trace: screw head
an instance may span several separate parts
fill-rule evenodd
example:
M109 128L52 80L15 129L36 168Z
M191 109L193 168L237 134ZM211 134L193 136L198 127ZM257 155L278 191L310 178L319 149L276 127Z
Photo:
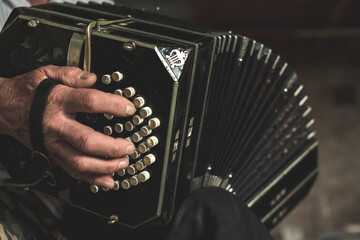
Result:
M28 21L28 26L32 28L34 28L38 27L40 22L37 20L33 19Z
M136 44L134 42L130 41L131 42L125 42L123 45L123 49L130 52L134 51L136 47Z
M108 220L108 224L113 224L119 221L119 217L116 215L111 215Z

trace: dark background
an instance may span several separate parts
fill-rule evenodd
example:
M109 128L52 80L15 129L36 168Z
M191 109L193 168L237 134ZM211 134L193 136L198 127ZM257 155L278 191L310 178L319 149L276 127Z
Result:
M360 49L360 1L352 0L276 0L270 1L254 0L250 1L228 0L178 0L123 0L118 2L124 5L155 11L178 18L197 23L221 31L228 30L254 39L270 48L288 62L290 67L296 71L309 97L310 104L313 108L312 116L316 119L315 127L320 144L319 155L320 175L315 185L305 200L279 225L271 233L276 239L291 240L309 240L313 239L334 240L340 239L353 240L360 239L360 143L360 63L359 59Z

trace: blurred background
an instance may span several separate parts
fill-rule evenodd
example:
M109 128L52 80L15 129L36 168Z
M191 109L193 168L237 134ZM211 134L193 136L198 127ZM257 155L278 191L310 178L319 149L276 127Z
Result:
M154 11L208 27L221 31L228 31L252 38L270 48L288 61L290 68L296 71L308 94L316 122L315 127L320 144L319 151L320 174L310 194L271 232L275 239L280 240L341 240L360 240L360 140L360 28L360 1L352 0L278 0L269 1L255 0L250 1L228 0L120 0L120 4Z

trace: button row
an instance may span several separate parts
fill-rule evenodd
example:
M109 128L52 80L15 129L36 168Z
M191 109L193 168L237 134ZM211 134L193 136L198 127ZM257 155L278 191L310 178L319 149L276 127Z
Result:
M135 173L144 169L148 166L152 164L156 161L156 157L152 154L149 154L144 157L144 159L139 160L133 164L132 164L126 168L126 172L130 175L132 175L137 174ZM121 175L124 176L124 172L121 172Z
M129 165L126 169L121 169L117 171L117 175L121 177L125 176L127 172L130 175L134 175L135 173L144 169L148 166L152 164L156 161L156 158L154 154L150 153L143 157L145 158L139 160L133 164Z
M145 120L143 119L149 117L152 113L152 109L149 107L144 107L146 108L140 109L139 114L140 112L140 116L138 115L133 116L132 121L132 123L136 125L139 125ZM105 112L104 117L108 120L112 120L114 116L110 114L106 114Z
M116 89L114 92L114 94L127 97L127 98L131 98L131 97L135 96L136 92L136 90L132 87L128 87L123 90L119 89ZM140 106L145 104L145 100L143 104L142 101L143 100L135 98L137 99L134 99L134 104L135 106L139 105Z
M142 140L137 138L141 137L145 137L151 134L153 129L154 129L160 126L160 120L157 118L152 118L148 121L148 125L142 126L140 129L140 131L135 133L137 136L132 135L132 139L136 142ZM135 126L140 125L144 120L143 118L137 115L135 115L132 119L132 123L131 121L127 121L124 125L120 123L116 123L114 126L114 129L116 133L122 133L124 129L129 132L133 131L135 128ZM113 130L111 126L105 126L103 129L104 134L109 135L113 134ZM134 140L137 139L139 140Z
M157 118L151 118L148 122L148 123L149 124L142 127L141 126L140 133L143 137L148 135L151 134L152 130L160 126L160 120ZM125 130L129 132L133 131L135 128L135 126L139 125L144 122L144 118L143 118L138 115L134 115L136 116L133 116L132 121L128 121L124 124L125 126ZM121 131L115 131L119 133L122 132L123 128L121 128Z
M124 189L128 189L132 186L136 186L137 185L141 182L146 182L149 178L150 180L150 173L148 171L144 171L140 173L122 181L121 182L121 187Z
M140 153L144 153L148 152L151 148L155 147L159 142L159 140L156 136L152 136L148 138L145 141L145 142L140 143L138 147L139 148L137 148Z
M124 78L124 74L119 71L115 71L117 72L113 72L112 75L107 74L103 75L101 79L104 84L109 85L112 81L112 80L116 82L119 82L123 80Z
M121 186L124 189L128 189L132 186L135 186L139 184L140 183L145 182L150 179L150 173L147 171L143 171L138 174L131 177L123 180L120 182L119 180L115 180L114 182L114 186L112 190L119 190ZM90 191L93 193L98 193L99 191L99 187L96 185L91 185L90 187ZM110 189L106 188L102 188L103 191L107 191Z

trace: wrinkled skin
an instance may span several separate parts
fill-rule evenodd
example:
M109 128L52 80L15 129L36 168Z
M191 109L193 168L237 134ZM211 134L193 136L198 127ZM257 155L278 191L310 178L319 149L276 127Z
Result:
M92 129L76 121L75 116L76 112L101 113L107 113L116 116L129 116L135 114L135 106L128 100L120 96L106 93L93 89L87 89L97 81L95 74L88 73L74 67L60 67L49 65L13 78L0 78L0 133L9 135L18 140L31 150L29 130L29 114L34 93L39 83L47 77L61 82L50 93L45 110L43 120L43 131L45 147L51 160L67 172L74 178L80 180L106 188L113 188L114 182L110 174L128 166L128 159L124 156L134 154L135 147L132 143L124 139L107 136Z

